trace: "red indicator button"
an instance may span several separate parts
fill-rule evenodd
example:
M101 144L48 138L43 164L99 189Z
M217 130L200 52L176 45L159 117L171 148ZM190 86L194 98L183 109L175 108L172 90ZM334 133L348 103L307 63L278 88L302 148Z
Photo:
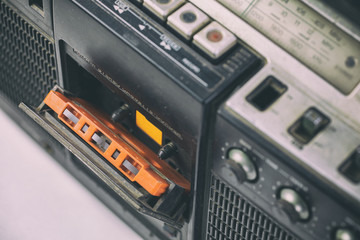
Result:
M206 36L209 41L213 42L217 42L221 41L223 37L221 32L217 30L212 30L208 32Z

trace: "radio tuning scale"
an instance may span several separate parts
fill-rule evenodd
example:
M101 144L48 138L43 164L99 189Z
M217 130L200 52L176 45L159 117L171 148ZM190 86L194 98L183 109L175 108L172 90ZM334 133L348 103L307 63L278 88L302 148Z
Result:
M360 81L360 42L354 38L304 3L298 0L218 0L247 22L306 65L345 95L350 94Z

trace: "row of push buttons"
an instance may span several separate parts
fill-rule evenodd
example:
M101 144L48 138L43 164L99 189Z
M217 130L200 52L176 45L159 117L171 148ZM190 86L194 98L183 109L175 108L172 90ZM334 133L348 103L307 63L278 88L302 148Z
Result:
M237 40L235 36L218 23L210 19L206 14L190 3L188 3L184 0L144 0L143 6L154 14L163 21L170 27L188 41L192 41L193 45L200 49L214 60L218 59L226 53L230 49L236 45Z

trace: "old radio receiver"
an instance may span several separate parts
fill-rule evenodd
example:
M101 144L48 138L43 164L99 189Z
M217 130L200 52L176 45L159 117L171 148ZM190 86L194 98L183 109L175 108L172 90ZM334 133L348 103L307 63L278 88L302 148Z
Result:
M358 1L272 0L0 0L0 87L1 107L32 136L36 132L36 141L52 150L52 156L121 218L136 230L144 239L258 239L351 240L360 239L360 10Z

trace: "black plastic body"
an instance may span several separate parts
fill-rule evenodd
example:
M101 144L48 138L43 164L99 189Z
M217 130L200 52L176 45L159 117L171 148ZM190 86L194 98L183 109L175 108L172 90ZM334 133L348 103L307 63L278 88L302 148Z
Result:
M110 187L96 176L74 156L55 141L24 114L15 109L20 100L10 100L10 90L5 88L1 90L3 108L17 121L38 141L48 149L53 149L54 157L69 171L141 235L147 239L203 239L204 228L203 213L207 210L204 204L207 200L204 186L208 180L207 175L210 166L206 159L206 141L213 122L217 107L235 87L244 83L262 66L263 62L255 53L239 41L236 48L216 65L210 62L185 42L179 40L160 24L145 14L138 8L127 1L98 1L78 0L44 1L42 6L43 14L33 7L29 1L4 1L9 6L29 24L35 27L39 34L51 40L53 46L56 77L54 81L40 86L43 93L37 94L33 101L24 101L36 107L55 83L96 105L107 113L111 113L118 107L125 103L130 106L130 117L125 122L126 126L142 141L156 152L161 148L133 125L135 111L139 111L164 134L164 143L173 142L177 148L176 153L169 159L191 183L192 189L185 201L186 208L181 218L182 228L174 227L154 218L141 214L129 206L125 200L119 198ZM109 8L120 2L126 11L121 15ZM159 44L164 40L172 46L171 52L167 52ZM142 34L137 28L139 21L149 27ZM23 83L31 86L36 84L24 76ZM185 58L193 65L183 63ZM194 65L198 66L201 70L195 69Z

